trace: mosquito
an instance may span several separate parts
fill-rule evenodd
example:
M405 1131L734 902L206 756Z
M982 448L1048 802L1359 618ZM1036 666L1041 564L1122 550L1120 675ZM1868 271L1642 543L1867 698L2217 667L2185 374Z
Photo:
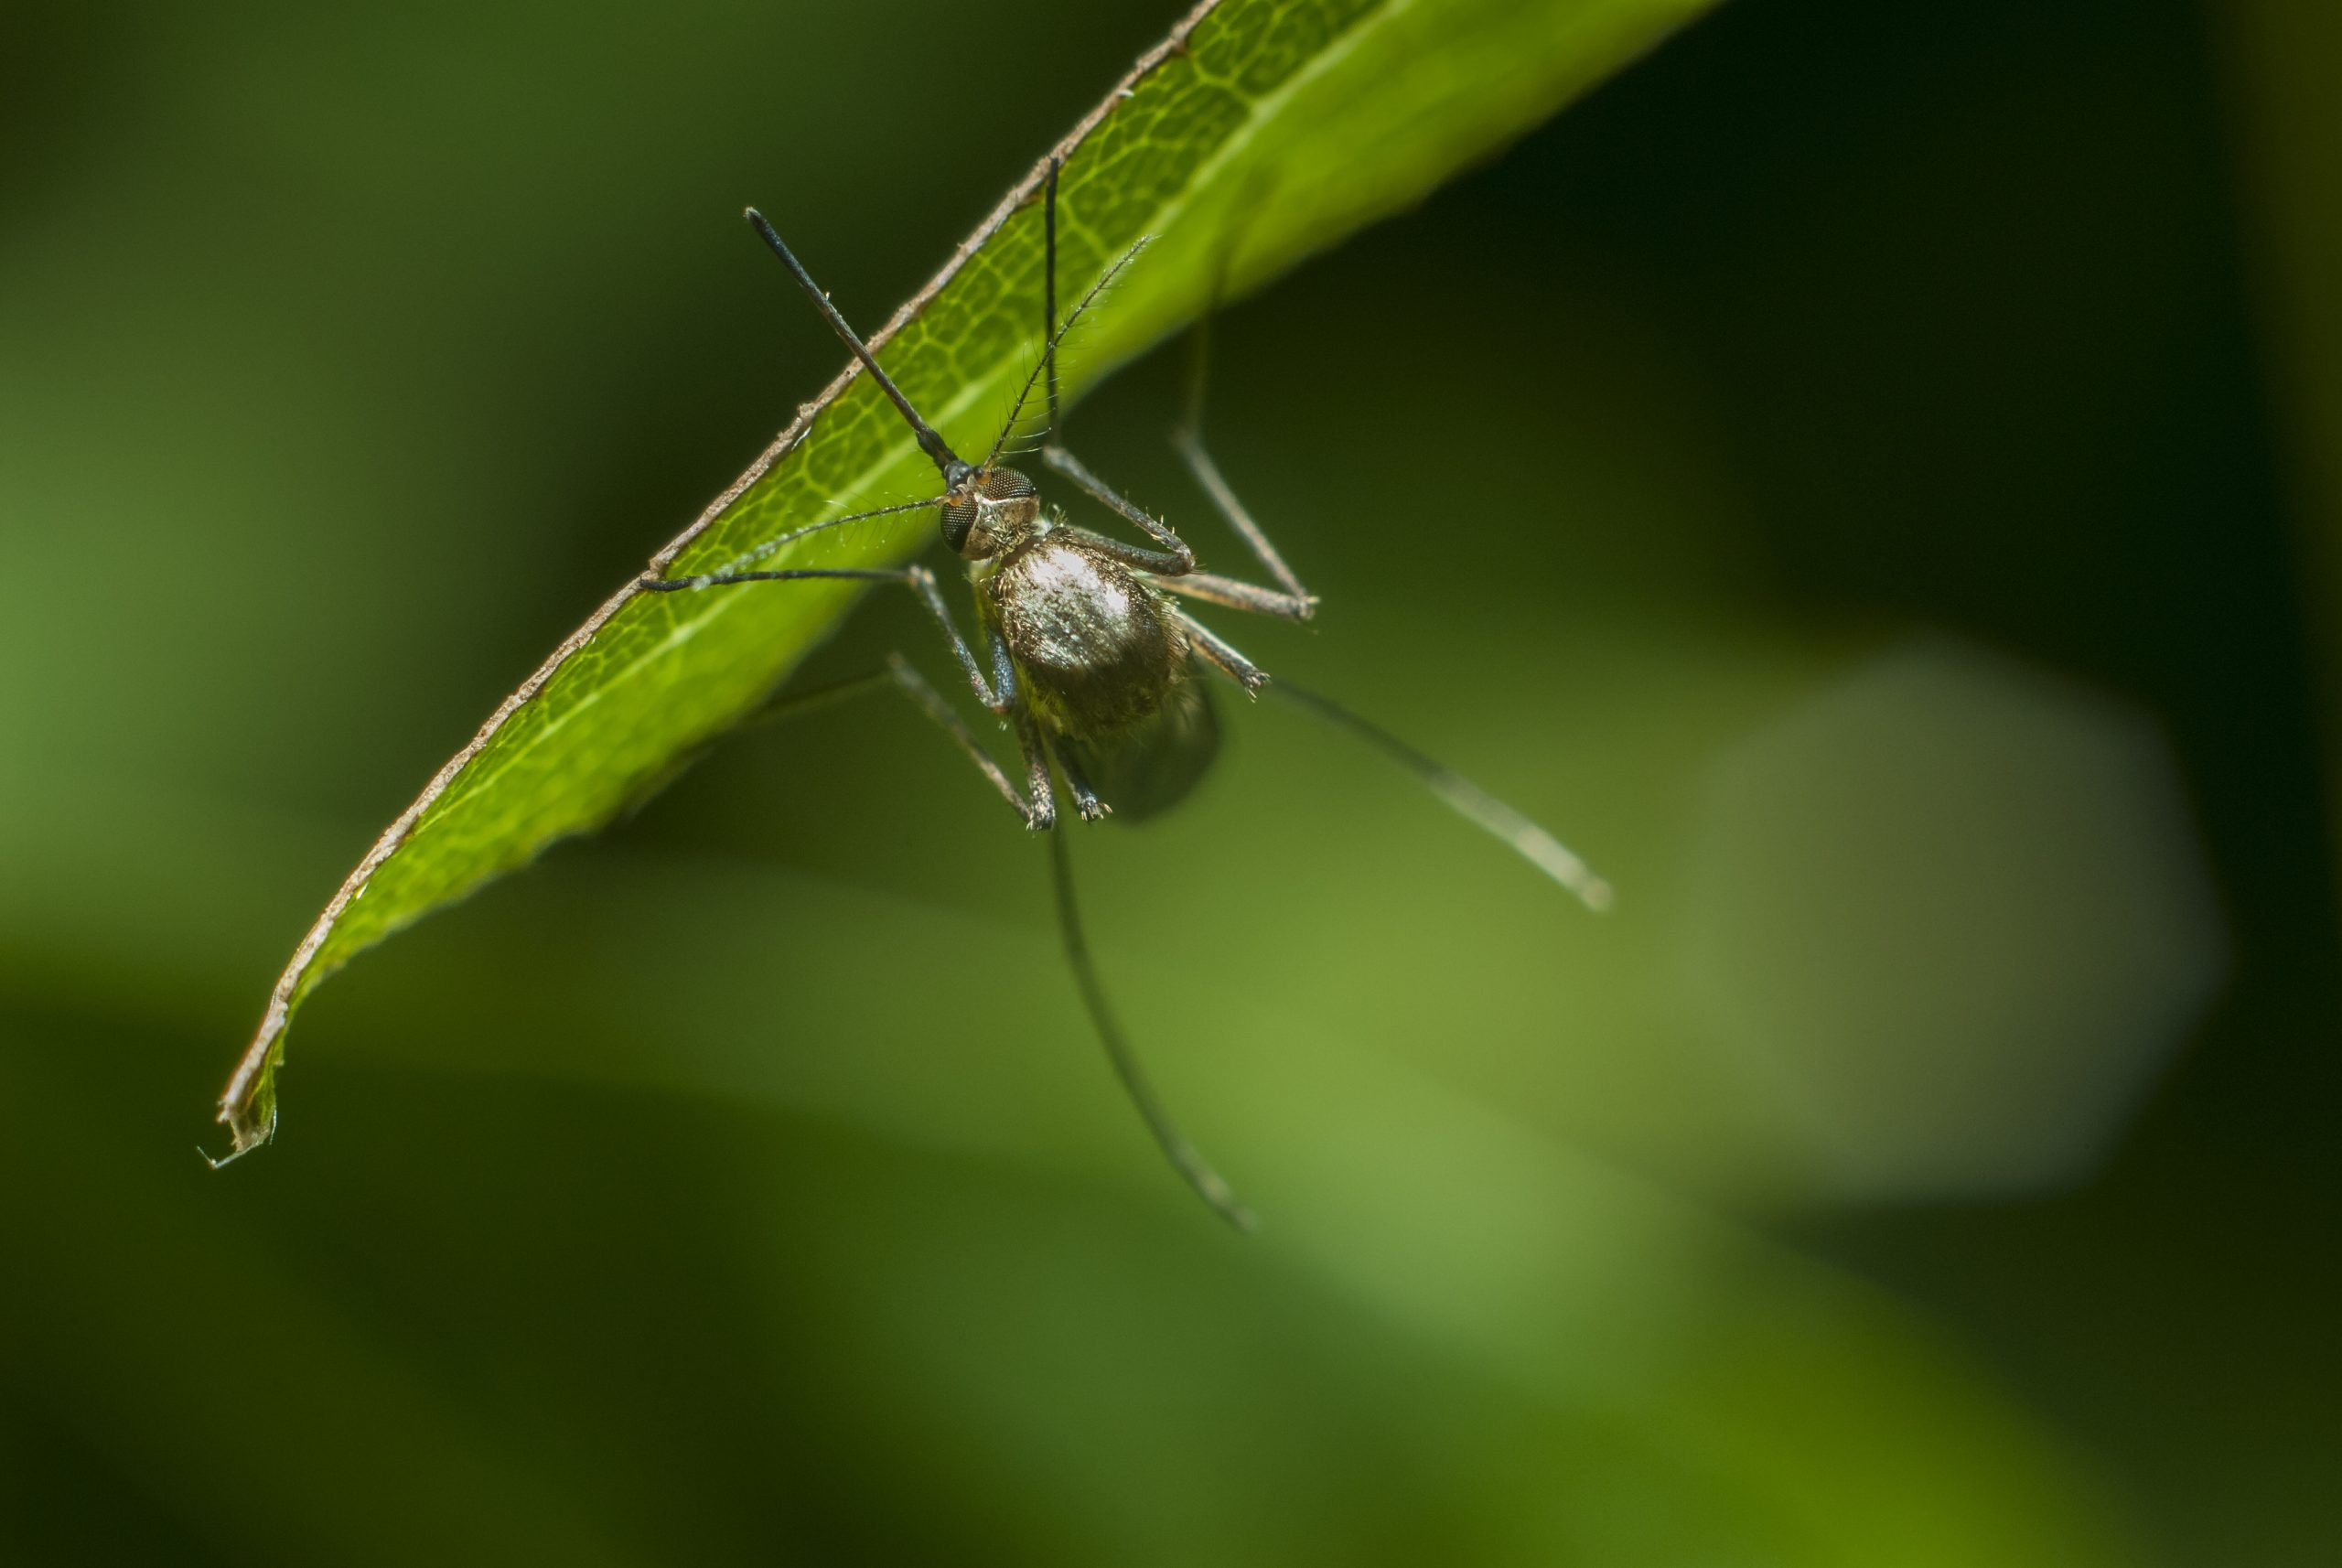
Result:
M792 709L865 688L891 685L943 730L1030 830L1050 833L1059 935L1079 991L1112 1067L1162 1152L1194 1192L1239 1230L1253 1230L1256 1219L1170 1118L1109 1004L1086 940L1058 808L1058 779L1083 821L1143 821L1178 804L1209 771L1219 742L1209 682L1222 677L1253 698L1268 689L1351 733L1419 779L1439 799L1597 911L1611 903L1611 889L1574 854L1526 816L1335 701L1270 676L1194 616L1183 600L1296 623L1312 619L1318 605L1229 485L1201 436L1202 332L1187 413L1172 442L1196 483L1275 585L1206 573L1177 532L1110 487L1062 443L1057 352L1068 335L1146 243L1144 239L1112 263L1061 321L1057 307L1057 208L1062 158L1051 157L1044 184L1045 271L1041 351L994 442L979 463L962 457L922 416L766 219L752 208L746 219L897 410L941 478L940 496L833 518L768 541L724 571L639 581L642 589L667 594L803 580L854 580L906 586L934 622L978 703L1015 735L1022 760L1022 784L998 762L941 693L897 651L880 671L784 703ZM798 539L857 521L934 507L943 544L963 564L974 602L976 639L971 647L929 566L744 569ZM1139 544L1071 523L1004 454L1037 390L1047 406L1040 462L1148 540Z

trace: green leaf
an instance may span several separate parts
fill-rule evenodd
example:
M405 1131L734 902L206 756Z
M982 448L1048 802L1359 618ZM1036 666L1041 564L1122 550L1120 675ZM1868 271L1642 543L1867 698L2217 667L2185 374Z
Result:
M1073 395L1199 314L1216 291L1241 295L1363 225L1413 203L1457 169L1488 155L1702 11L1712 0L1206 0L1061 142L1060 280L1076 293L1142 236L1155 241L1085 323L1066 385ZM236 1155L272 1136L286 1025L309 991L353 954L571 834L594 830L770 693L854 600L850 584L804 583L781 591L648 596L630 584L607 601L521 686L374 844L302 940L220 1103ZM904 391L960 450L985 451L1039 348L1042 242L1038 166L1019 181L939 274L870 339ZM934 492L934 474L874 384L850 368L831 383L691 528L652 559L658 574L708 571L789 531L848 511ZM766 566L898 564L933 540L933 517L919 510L820 534L763 560Z

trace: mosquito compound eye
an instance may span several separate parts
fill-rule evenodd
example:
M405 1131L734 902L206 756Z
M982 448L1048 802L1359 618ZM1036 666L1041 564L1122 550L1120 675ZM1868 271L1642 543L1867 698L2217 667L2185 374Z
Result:
M979 511L979 503L972 497L947 500L940 508L941 533L946 545L957 554L962 552Z
M1034 496L1038 492L1031 479L1020 471L1005 467L994 467L984 471L978 479L978 490L987 500L1008 501Z

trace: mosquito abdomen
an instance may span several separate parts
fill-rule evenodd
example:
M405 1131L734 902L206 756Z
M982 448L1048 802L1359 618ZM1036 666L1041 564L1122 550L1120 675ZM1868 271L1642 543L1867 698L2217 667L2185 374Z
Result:
M1152 719L1187 674L1188 640L1180 618L1160 590L1070 531L1038 536L1008 553L984 585L1035 711L1052 730L1068 738L1101 742Z

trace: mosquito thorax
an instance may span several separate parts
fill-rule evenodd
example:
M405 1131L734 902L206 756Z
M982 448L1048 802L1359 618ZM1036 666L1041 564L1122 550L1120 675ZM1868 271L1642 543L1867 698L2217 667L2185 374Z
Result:
M998 465L973 470L953 486L940 507L940 524L943 540L956 553L968 560L983 560L997 554L1030 533L1040 512L1040 504L1036 488L1029 477L1012 467Z

